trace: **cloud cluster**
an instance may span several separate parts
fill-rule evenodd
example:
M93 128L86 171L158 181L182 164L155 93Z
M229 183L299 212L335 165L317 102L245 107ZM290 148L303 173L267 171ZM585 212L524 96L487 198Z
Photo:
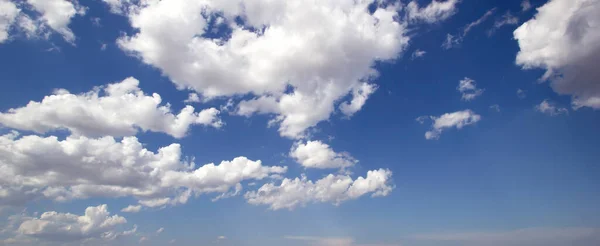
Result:
M77 0L30 0L22 1L22 3L16 4L8 0L0 0L0 44L10 38L12 29L22 32L29 38L48 38L54 32L60 34L66 42L73 43L75 40L75 36L69 26L72 19L76 16L81 15L85 15L86 9L80 6ZM26 14L29 11L34 11L35 15Z
M135 197L141 205L149 207L160 207L185 203L190 196L208 193L225 193L245 180L258 180L286 172L287 168L276 166L268 167L262 165L261 161L254 161L239 156L231 161L224 161L217 165L210 163L197 168L193 162L182 161L180 144L173 144L160 148L155 152L148 150L134 137L125 137L119 142L112 137L92 138L71 136L61 141L56 136L42 137L32 135L20 137L15 133L0 136L0 205L21 205L28 201L41 198L62 201L95 197ZM125 209L133 213L138 207Z
M462 100L466 101L470 101L483 94L484 90L482 89L478 89L476 83L476 81L467 77L463 78L465 79L460 80L457 89L462 95Z
M239 102L236 113L240 115L266 114L273 116L270 124L279 124L279 135L291 138L302 138L306 136L306 130L329 118L338 109L348 117L359 111L376 87L371 81L378 73L372 68L376 62L395 60L408 44L409 38L406 33L409 18L433 22L447 18L455 12L455 6L458 1L434 2L421 9L411 2L408 17L399 16L400 4L387 4L366 0L352 1L342 4L332 0L317 1L310 5L298 0L284 1L193 1L175 0L153 1L121 1L105 0L114 12L126 15L136 32L118 39L120 48L139 58L145 63L158 68L179 87L195 90L206 99L239 95L249 95L250 99Z
M425 133L425 138L429 140L438 139L444 130L451 128L455 128L460 129L466 126L474 124L481 120L481 116L470 110L465 110L461 111L457 111L452 113L446 113L440 116L422 116L416 119L420 124L424 123L426 119L430 118L433 122L431 130Z
M120 82L108 85L104 87L98 87L91 91L81 94L72 94L63 89L57 89L53 95L46 96L41 102L30 101L25 107L11 109L5 113L0 113L0 124L15 129L32 131L42 133L63 129L68 129L72 134L92 137L107 136L129 136L134 135L140 130L166 133L177 138L184 137L191 125L203 125L218 128L224 124L218 117L219 110L211 108L196 112L192 106L186 106L176 116L172 112L169 104L161 105L162 100L160 95L155 93L148 97L138 86L140 81L131 77Z
M369 194L374 197L381 196L386 196L395 188L391 183L392 171L383 169L368 171L366 177L359 177L353 180L349 175L336 175L330 174L325 177L314 182L309 180L304 175L300 178L290 179L286 178L278 185L271 183L267 183L255 191L247 192L245 196L249 204L260 205L268 205L271 210L286 209L292 210L299 206L304 206L310 203L331 203L338 205L345 201L359 198L364 195Z
M556 106L556 104L546 99L547 100L544 100L539 104L535 106L535 109L540 112L551 116L555 116L563 114L568 114L568 109L567 109L563 107Z
M516 63L525 69L540 68L547 70L541 80L550 80L552 88L558 93L572 96L572 108L589 107L595 109L600 109L600 70L596 68L600 61L600 33L596 30L600 24L600 0L552 0L537 8L538 12L535 17L526 22L514 31L514 37L518 42L520 49L516 58Z

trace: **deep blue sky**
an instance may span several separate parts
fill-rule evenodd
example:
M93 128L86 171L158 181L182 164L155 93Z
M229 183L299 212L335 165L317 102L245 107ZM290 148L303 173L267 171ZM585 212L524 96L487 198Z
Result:
M489 37L486 33L501 14L510 11L519 18L519 25L533 16L537 10L521 12L520 1L488 1L464 0L458 6L459 11L446 21L422 27L415 31L407 49L398 61L375 65L381 75L374 81L380 87L368 100L364 107L349 120L339 115L318 124L312 138L328 143L337 151L347 151L360 161L353 172L362 176L367 170L387 168L392 171L395 190L386 197L373 198L366 196L335 206L328 203L314 204L292 210L269 211L265 206L248 205L242 195L211 203L212 195L193 198L184 205L124 215L131 224L138 224L139 231L149 234L162 226L166 229L148 242L160 246L174 238L181 245L212 245L221 234L228 238L220 245L275 245L303 243L303 240L286 240L283 236L352 237L359 243L412 243L404 245L430 245L425 242L410 241L410 235L454 232L505 231L532 228L600 227L600 165L599 112L589 108L572 109L567 115L550 116L536 111L534 107L546 98L568 108L571 97L558 95L547 84L537 81L545 71L540 69L524 70L514 63L519 47L512 33L518 25L506 25ZM147 93L158 92L175 110L183 107L189 91L180 91L157 69L122 51L114 42L123 32L132 32L126 18L109 13L107 7L99 1L80 2L89 8L86 15L75 17L69 26L77 38L74 46L64 42L58 34L47 40L16 39L0 45L0 111L23 106L32 100L39 101L56 88L66 88L72 93L88 92L92 87L120 81L131 75L140 81L140 88ZM221 114L226 126L220 129L192 127L188 136L179 140L162 133L141 133L136 136L151 150L176 142L183 146L184 156L194 156L197 164L218 162L240 156L262 160L264 165L285 165L290 168L285 177L294 177L304 173L313 180L326 175L324 171L304 169L287 156L294 140L280 137L276 127L266 128L269 116L259 115L250 118ZM481 122L459 129L447 129L438 140L425 140L424 135L431 123L420 124L414 119L423 115L440 115L469 108L482 116ZM80 214L87 206L107 203L112 213L136 200L129 198L109 199L94 198L67 202L39 201L27 204L28 211L56 211ZM492 17L470 31L459 47L447 50L440 47L448 33L456 33L494 7L496 11ZM485 92L474 101L463 101L456 87L465 76L474 79ZM222 105L227 101L219 99L201 105L202 108ZM427 52L423 57L411 60L411 55L416 48ZM519 88L527 92L523 100L515 94ZM93 16L101 19L101 26L92 25ZM500 113L489 108L493 104L500 105ZM531 1L534 6L544 5L545 1ZM101 44L107 44L106 50L100 50ZM60 49L48 51L54 45Z

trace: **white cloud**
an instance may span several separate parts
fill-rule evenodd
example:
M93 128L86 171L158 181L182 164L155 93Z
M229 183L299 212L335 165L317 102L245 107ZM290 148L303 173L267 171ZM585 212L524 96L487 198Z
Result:
M523 0L521 4L522 11L524 12L530 9L531 9L532 5L531 6L530 0Z
M200 1L167 0L163 1L143 1L138 5L129 5L126 14L137 33L119 39L118 44L124 50L140 58L143 62L158 68L180 87L193 89L208 99L221 96L250 95L256 98L239 103L239 114L249 116L256 113L272 115L271 124L279 124L280 135L291 138L303 138L306 130L329 118L339 103L347 115L359 110L367 97L368 93L360 93L362 87L376 88L370 83L376 75L373 66L376 61L390 61L396 59L408 44L409 37L405 35L407 23L398 14L399 5L390 4L386 7L380 4L372 14L367 8L372 1L362 0L343 3L328 0L315 2L309 5L300 0L280 1ZM216 39L206 38L202 35L214 28L214 23L231 30L231 35ZM439 11L427 11L426 16L447 16ZM340 100L350 94L358 99L345 102ZM239 16L245 23L242 27L232 20ZM211 21L216 15L220 21Z
M501 110L500 106L497 104L492 104L494 105L490 105L490 109L496 111L496 112L500 112Z
M518 98L521 99L522 99L526 98L527 94L526 96L526 91L523 90L519 88L520 89L517 89L516 93Z
M0 113L0 124L14 129L35 131L39 134L61 129L67 129L74 134L93 137L102 136L126 136L135 135L140 129L146 131L163 132L177 138L184 137L191 125L203 125L218 128L223 125L222 121L218 118L219 110L211 108L196 112L192 106L186 106L176 116L172 113L169 104L161 105L162 100L159 94L145 95L138 86L139 81L130 77L118 83L110 84L103 88L98 87L91 91L83 94L72 94L63 89L56 90L53 95L47 96L40 102L31 101L24 107L12 109L5 113Z
M142 207L141 205L130 205L126 207L122 209L121 208L121 212L136 213L140 211Z
M419 49L415 50L411 56L411 59L416 59L424 56L424 55L428 52Z
M482 89L477 89L475 80L465 77L464 79L460 80L457 89L462 95L462 100L466 101L470 101L483 94L484 90Z
M556 93L572 96L572 108L589 107L600 110L600 70L596 68L600 61L600 33L596 30L600 22L600 0L552 0L537 8L538 12L535 17L526 22L514 31L514 38L518 41L520 49L516 58L516 63L525 69L540 68L547 70L541 80L550 80L552 87Z
M225 193L243 181L264 179L271 175L285 173L288 168L276 166L268 167L262 165L261 161L254 161L239 156L231 161L223 161L218 165L211 163L195 169L193 161L182 161L180 144L173 144L160 148L155 152L145 149L136 137L124 137L119 143L112 137L93 139L82 137L68 137L60 142L56 137L23 136L19 138L15 132L0 137L0 205L19 205L35 199L50 199L58 201L96 197L135 197L141 206L158 207L186 203L190 196L208 193Z
M101 0L104 2L108 5L111 12L117 14L122 14L127 11L127 8L128 6L131 2L131 0Z
M68 42L74 42L75 36L69 27L72 18L78 15L85 15L85 9L79 5L77 0L67 1L69 0L27 0L27 3L31 5L35 10L41 14L41 19L52 29L63 36L64 39Z
M185 100L183 101L186 103L196 103L201 101L200 98L200 96L196 93L189 93L188 98Z
M9 37L9 31L11 27L15 21L21 10L12 2L7 0L0 0L0 43L5 42Z
M562 246L566 245L575 246L579 246L600 245L600 229L596 228L527 228L507 231L485 232L474 232L435 234L423 234L410 236L411 239L420 241L439 242L439 244L426 244L429 245L450 245L479 246Z
M297 162L306 168L318 168L322 169L329 168L345 168L353 166L358 161L349 154L344 152L340 153L336 153L330 146L320 141L309 141L305 143L296 143L292 148L290 152L290 157L294 158Z
M118 231L118 226L127 223L126 219L118 215L111 215L108 210L106 205L98 205L100 206L86 208L84 215L78 215L67 213L61 213L53 211L45 212L38 218L31 218L24 220L18 228L18 232L29 237L36 238L42 240L69 242L76 241L81 241L93 239L112 240L119 236L131 234L127 231Z
M156 232L158 234L162 233L164 230L164 228L163 227L159 228Z
M217 240L223 240L228 239L224 236L219 236L218 235Z
M555 116L563 114L568 114L568 109L561 107L556 106L556 104L546 99L547 100L544 100L539 104L535 106L535 109L540 112L551 116Z
M477 114L470 110L464 110L451 113L446 113L438 117L434 116L430 116L433 122L432 126L432 130L425 132L425 138L429 140L434 139L438 139L443 131L446 129L453 128L461 129L465 126L471 125L481 120L481 116ZM418 120L423 118L419 117Z
M458 10L456 5L461 1L459 0L445 0L443 1L433 0L430 4L423 8L419 8L417 1L411 1L406 7L409 20L414 21L422 21L430 23L433 23L445 20L446 19L455 14Z
M488 36L490 36L494 34L497 30L506 25L517 25L519 22L519 18L515 16L513 16L509 11L503 15L498 19L495 22L493 26L489 31L488 29Z
M391 183L392 171L384 169L368 171L366 178L360 177L354 180L350 176L344 175L335 175L331 174L314 182L307 179L304 175L300 178L290 179L286 178L278 185L271 183L265 184L257 190L245 193L245 197L250 204L257 205L268 205L271 210L286 209L292 210L299 206L304 206L309 203L330 203L338 205L345 201L356 199L371 192L373 197L382 196L386 196L395 188Z
M446 38L441 46L445 49L450 49L456 47L461 44L463 40L471 30L473 28L481 24L486 21L489 17L493 15L496 9L497 8L493 8L489 10L486 13L478 19L464 26L461 33L455 35L449 34L447 34Z
M347 116L351 116L362 108L366 101L372 93L374 93L377 88L375 84L362 83L357 87L352 89L352 100L349 102L343 102L340 106L340 111Z

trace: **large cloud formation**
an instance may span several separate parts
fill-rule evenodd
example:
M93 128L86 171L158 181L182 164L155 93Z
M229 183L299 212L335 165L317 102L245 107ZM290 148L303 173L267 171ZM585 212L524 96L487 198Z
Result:
M454 7L458 1L432 2L430 6L419 8L415 3L411 4L409 18L398 15L402 5L365 0L340 2L330 0L316 1L309 5L300 0L284 1L269 1L265 0L249 1L234 0L226 1L198 1L176 0L150 1L120 1L104 0L114 13L122 13L128 17L135 33L121 37L117 42L122 49L138 57L144 62L159 69L179 87L192 89L200 93L207 99L223 96L246 95L254 97L239 103L237 113L241 115L266 114L275 115L271 122L279 124L280 135L291 138L301 138L306 136L306 130L329 118L339 106L341 113L350 116L359 111L376 87L371 81L378 74L373 68L375 62L395 60L408 44L409 38L406 34L408 19L430 22L447 18L456 11Z
M63 89L56 90L54 95L47 96L40 102L31 101L26 106L10 110L6 113L0 113L0 124L15 129L33 131L39 133L44 133L55 130L67 129L73 134L93 137L104 136L128 136L135 135L140 129L146 131L163 132L177 138L184 137L190 126L197 124L219 128L224 124L218 117L220 111L214 108L205 109L200 112L194 112L194 108L188 105L176 115L171 113L170 104L160 105L162 101L160 94L154 93L150 96L146 95L138 86L140 81L131 77L118 83L110 84L104 87L98 87L91 91L80 95L72 94Z
M530 20L526 22L514 31L514 38L518 41L520 49L515 62L527 69L534 68L547 69L542 80L551 80L551 86L558 94L572 95L572 106L576 109L582 107L589 107L600 110L600 71L597 66L600 62L600 18L600 0L552 0L537 9L538 13Z

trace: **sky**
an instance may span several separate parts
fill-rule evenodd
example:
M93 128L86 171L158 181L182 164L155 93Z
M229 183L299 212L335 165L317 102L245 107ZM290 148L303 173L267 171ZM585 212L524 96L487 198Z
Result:
M508 1L440 0L271 1L267 0L0 0L0 245L130 245L401 246L600 246L600 127L600 0L512 0Z

